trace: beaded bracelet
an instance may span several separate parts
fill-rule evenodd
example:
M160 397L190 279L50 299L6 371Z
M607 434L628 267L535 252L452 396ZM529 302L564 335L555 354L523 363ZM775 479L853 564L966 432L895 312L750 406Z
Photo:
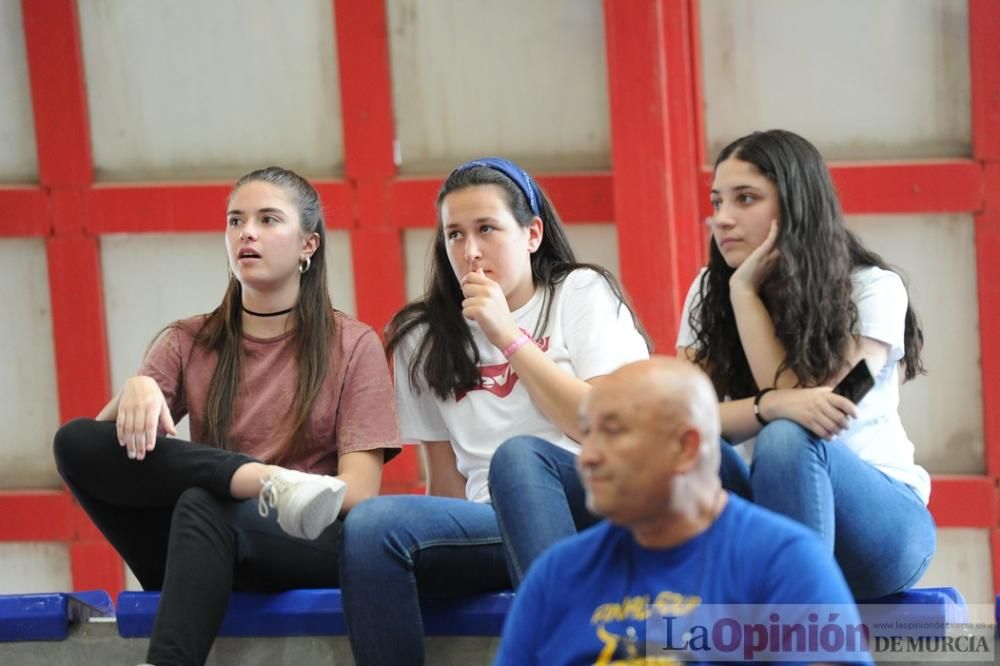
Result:
M763 396L769 392L775 390L772 386L771 388L766 388L758 392L754 400L753 407L754 415L761 426L766 426L769 422L765 420L760 411L760 403Z
M523 346L531 340L530 336L523 332L520 336L516 338L506 347L502 351L503 356L508 359Z

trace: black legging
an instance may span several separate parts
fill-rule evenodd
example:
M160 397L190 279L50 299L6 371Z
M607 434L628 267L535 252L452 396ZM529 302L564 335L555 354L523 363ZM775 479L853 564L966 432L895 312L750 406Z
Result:
M144 589L163 590L146 660L159 666L203 664L219 631L232 589L267 592L300 587L337 587L338 583L337 553L342 522L334 523L312 542L287 536L276 523L274 512L266 519L258 516L256 500L232 500L228 486L237 468L255 460L247 456L173 438L158 437L155 448L141 461L128 460L125 449L118 445L114 423L79 418L66 424L56 434L54 448L58 471L82 507L136 575Z

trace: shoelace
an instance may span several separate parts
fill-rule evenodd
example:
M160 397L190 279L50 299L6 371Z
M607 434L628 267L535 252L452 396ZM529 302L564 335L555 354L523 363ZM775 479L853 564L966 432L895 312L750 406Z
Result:
M276 507L278 503L279 495L278 487L274 484L271 476L269 476L263 481L258 500L258 512L261 517L268 517L271 507Z

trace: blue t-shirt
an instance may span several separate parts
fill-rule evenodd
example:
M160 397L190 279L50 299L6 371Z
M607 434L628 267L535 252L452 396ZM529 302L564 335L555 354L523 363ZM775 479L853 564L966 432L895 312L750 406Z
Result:
M835 561L817 536L797 523L732 496L716 521L705 531L679 546L666 549L647 549L637 544L629 531L605 521L556 545L536 560L522 584L505 624L501 646L495 664L505 666L576 664L648 664L700 661L698 649L708 643L730 649L729 660L737 660L744 646L732 648L737 637L724 627L720 635L699 636L689 625L694 617L706 617L722 608L733 609L731 615L740 619L753 610L735 605L780 605L779 625L791 623L810 624L803 612L823 611L813 624L816 632L836 609L839 623L860 625L854 601ZM872 663L863 651L840 658L856 662ZM685 654L681 649L686 638L694 649ZM647 624L648 606L654 605L653 621ZM652 627L647 655L646 626ZM807 641L810 634L806 625L801 636Z

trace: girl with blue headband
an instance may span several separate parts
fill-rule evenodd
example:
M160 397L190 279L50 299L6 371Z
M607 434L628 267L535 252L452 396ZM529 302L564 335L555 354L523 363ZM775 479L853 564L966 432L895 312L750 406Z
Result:
M429 496L382 496L355 506L346 522L341 563L341 586L352 649L358 665L422 663L423 637L419 598L448 597L505 589L518 582L532 559L550 544L596 521L587 512L575 464L579 438L578 409L592 381L631 361L648 357L648 343L616 280L603 268L577 262L556 211L534 180L515 163L491 157L461 164L446 180L437 198L440 227L434 242L433 261L425 296L401 309L387 328L387 347L393 358L403 440L423 442Z

